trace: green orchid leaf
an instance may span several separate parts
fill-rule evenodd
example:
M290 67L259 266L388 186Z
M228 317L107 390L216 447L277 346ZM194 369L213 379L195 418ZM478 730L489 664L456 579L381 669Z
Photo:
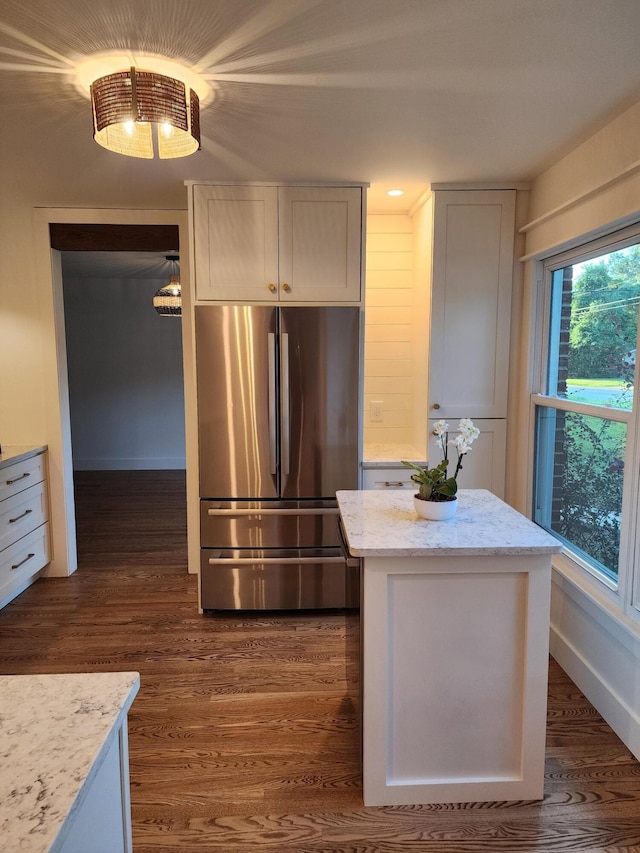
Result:
M457 481L453 478L449 478L437 486L437 491L441 494L451 497L456 495L457 489Z

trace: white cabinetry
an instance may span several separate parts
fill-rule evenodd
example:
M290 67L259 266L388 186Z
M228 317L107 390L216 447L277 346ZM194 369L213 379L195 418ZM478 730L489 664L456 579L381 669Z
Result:
M411 495L398 491L338 491L337 497L348 550L362 560L362 684L363 790L365 806L377 806L542 799L544 776L551 556L562 549L557 540L485 490L462 489L456 517L440 525L416 520Z
M87 785L83 800L73 815L68 834L59 848L60 853L85 853L89 849L94 853L133 853L130 802L127 724L126 718L110 734L103 760Z
M362 475L362 489L417 489L416 485L411 481L411 470L405 467L399 468L394 467L384 468L375 467L377 468L364 468Z
M506 419L476 419L473 424L480 430L480 434L469 453L463 458L463 467L458 477L458 482L461 488L470 489L487 489L500 498L504 499L505 478ZM457 421L451 418L449 435L452 439L457 433ZM437 421L431 419L429 426L432 453L435 447L433 440L433 427ZM450 474L455 463L455 451L450 451Z
M39 453L0 468L0 608L6 604L33 582L37 574L49 561L48 500L46 482L46 454Z
M198 301L250 302L359 302L361 297L362 216L362 187L317 187L249 185L237 186L194 184L192 198L196 295Z
M462 488L487 488L500 497L504 496L512 280L513 276L516 190L436 190L414 220L416 231L416 268L431 279L431 300L429 322L428 385L428 411L429 453L433 451L433 423L445 418L453 434L460 418L472 418L482 433L465 461L459 481Z
M515 214L515 191L445 191L434 192L432 291L429 378L429 418L506 418Z

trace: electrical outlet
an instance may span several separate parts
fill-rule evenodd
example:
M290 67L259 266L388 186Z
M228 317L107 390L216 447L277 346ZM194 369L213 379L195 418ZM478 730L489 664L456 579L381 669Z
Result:
M373 422L383 422L383 401L371 401L370 406L370 420Z

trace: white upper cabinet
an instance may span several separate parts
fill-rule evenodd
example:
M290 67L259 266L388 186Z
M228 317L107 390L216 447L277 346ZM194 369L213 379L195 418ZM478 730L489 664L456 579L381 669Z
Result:
M278 301L278 200L276 187L228 186L196 185L194 189L194 226L196 293L198 299L229 301Z
M429 383L429 418L505 418L507 414L507 395L516 190L458 191L443 190L434 192L433 249Z
M193 186L193 214L196 300L268 302L359 302L361 297L362 217L362 187L227 186L202 184Z

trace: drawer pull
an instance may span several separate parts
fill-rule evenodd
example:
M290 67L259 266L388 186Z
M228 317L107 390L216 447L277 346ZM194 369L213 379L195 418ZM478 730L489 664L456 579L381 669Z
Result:
M17 482L21 480L30 476L30 472L26 472L17 477L6 481L6 485L12 485Z
M34 557L36 555L33 553L29 553L24 559L17 564L15 564L11 566L11 570L15 570L22 566L23 565L28 561Z
M384 481L384 487L396 488L401 487L406 484L402 481Z
M32 509L28 509L20 515L14 518L10 519L9 518L9 523L15 523L29 514L30 514L34 511Z

